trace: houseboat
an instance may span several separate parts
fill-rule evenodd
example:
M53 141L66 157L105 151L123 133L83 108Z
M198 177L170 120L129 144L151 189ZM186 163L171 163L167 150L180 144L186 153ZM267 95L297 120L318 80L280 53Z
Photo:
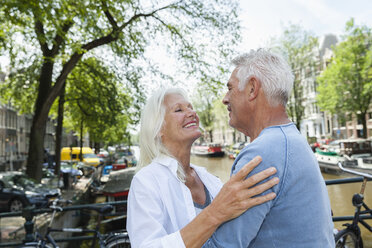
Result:
M344 167L351 167L355 169L363 171L368 170L372 170L371 142L367 140L363 139L346 139L344 140L337 140L332 142L328 145L323 146L316 149L315 155L318 161L319 165L322 170L326 172L330 171L341 172L337 164L338 162L342 162Z
M200 156L217 157L223 157L224 155L224 151L222 150L222 146L218 144L214 144L210 143L211 144L202 143L204 144L194 145L192 146L191 150L191 154Z

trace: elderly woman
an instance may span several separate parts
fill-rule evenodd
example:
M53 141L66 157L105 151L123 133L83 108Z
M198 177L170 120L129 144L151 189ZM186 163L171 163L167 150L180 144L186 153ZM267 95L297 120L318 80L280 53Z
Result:
M141 151L139 165L140 169L133 179L129 192L127 227L132 247L201 247L204 243L222 223L238 216L247 209L272 199L276 197L274 193L252 198L278 183L279 179L275 178L253 187L257 183L276 173L275 168L270 168L249 178L244 179L252 169L261 162L261 158L257 157L250 162L223 186L222 182L203 168L190 164L190 154L192 143L202 135L199 129L199 119L182 89L163 89L156 92L148 101L143 111L141 120L140 147Z

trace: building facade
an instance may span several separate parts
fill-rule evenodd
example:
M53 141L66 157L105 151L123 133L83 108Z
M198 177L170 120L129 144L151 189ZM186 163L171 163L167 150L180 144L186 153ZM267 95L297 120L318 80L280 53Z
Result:
M11 170L17 170L25 166L27 158L29 146L30 133L32 122L32 115L19 115L15 109L8 104L1 104L0 107L0 171ZM53 120L49 119L47 124L46 133L44 140L44 148L52 155L54 154L55 146L55 124Z
M32 115L21 115L8 103L4 103L0 102L0 171L13 170L17 170L25 166L27 158L29 147L30 132L32 124ZM55 122L51 119L49 119L47 124L46 133L44 141L44 148L49 151L50 154L54 155L55 145ZM0 73L0 82L4 81L6 77L5 73Z
M347 114L344 116L331 115L330 113L321 111L317 105L316 101L317 91L317 83L316 79L327 66L333 55L332 46L336 45L338 41L335 35L329 34L319 38L319 46L314 50L312 55L315 62L313 65L302 68L297 72L301 75L302 99L301 103L304 108L304 113L300 125L300 132L307 138L313 138L320 139L324 138L341 139L363 137L363 128L362 123L358 123L356 116L352 114ZM215 129L213 136L214 142L224 144L232 144L236 142L245 142L250 139L237 131L228 126L228 116L226 115L215 122ZM367 125L367 137L372 138L372 106L366 115Z
M306 138L313 137L318 139L327 137L333 135L329 125L327 126L329 120L325 117L325 113L320 110L316 103L317 89L317 84L316 79L327 66L327 61L329 61L333 54L331 48L332 46L337 44L337 36L330 34L324 36L319 39L319 48L315 49L313 53L315 63L313 66L304 68L303 69L301 82L303 87L303 97L304 115L300 125L300 131Z

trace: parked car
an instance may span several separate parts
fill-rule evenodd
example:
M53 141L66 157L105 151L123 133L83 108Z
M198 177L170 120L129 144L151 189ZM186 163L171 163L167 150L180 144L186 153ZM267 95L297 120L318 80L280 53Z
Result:
M96 155L98 158L100 162L100 164L104 164L105 162L105 160L107 156L104 155L99 153L99 154Z
M119 159L112 165L112 170L115 170L113 171L124 169L128 167L128 160L125 158L127 157L123 157Z
M98 154L103 155L105 157L107 157L109 155L108 151L104 150L106 149L101 148Z
M133 167L137 165L137 160L134 154L134 152L133 150L128 148L129 147L124 147L126 148L118 148L115 155L116 159L122 159L126 161L127 161L127 167Z
M38 208L42 208L48 206L49 202L53 199L61 195L60 189L55 188L50 188L43 184L39 184L21 172L11 171L13 172L4 172L0 173L0 211L7 211L11 212L20 211L25 207L33 205Z

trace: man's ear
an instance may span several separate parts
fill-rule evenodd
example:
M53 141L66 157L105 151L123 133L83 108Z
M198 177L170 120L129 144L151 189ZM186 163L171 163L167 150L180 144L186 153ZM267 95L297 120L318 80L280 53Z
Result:
M261 83L260 82L256 77L252 76L253 77L250 77L247 83L246 89L249 101L255 100L258 95L259 91L261 87Z

